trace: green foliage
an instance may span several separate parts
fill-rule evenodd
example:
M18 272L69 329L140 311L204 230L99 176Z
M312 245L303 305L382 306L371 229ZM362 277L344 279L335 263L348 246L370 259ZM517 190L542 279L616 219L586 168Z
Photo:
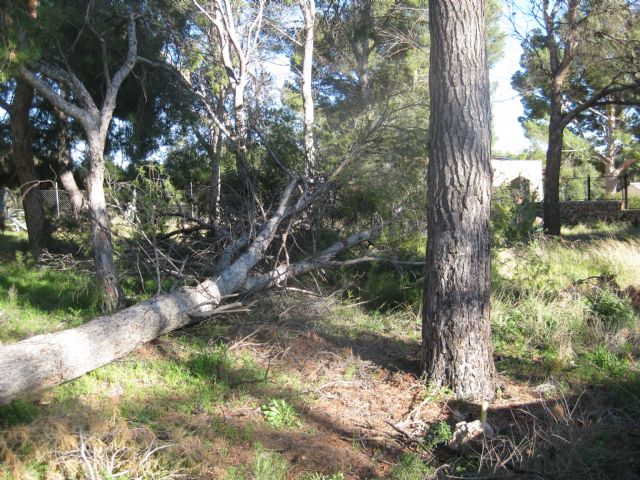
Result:
M39 410L35 404L22 400L14 400L8 404L0 406L0 426L11 426L31 422L38 416Z
M175 209L175 204L181 200L181 194L173 186L162 165L152 163L138 168L138 174L131 187L136 194L129 199L135 202L137 224L148 237L153 237L157 234L164 232L168 224L168 217L160 214Z
M491 228L494 247L503 247L515 243L520 243L528 241L534 234L540 232L540 227L536 226L535 222L538 206L525 198L519 188L507 185L504 185L497 188L493 194L491 214Z
M416 307L419 305L421 299L423 286L421 282L416 282L415 276L405 272L399 272L396 270L390 270L383 266L379 267L375 267L368 273L366 281L361 292L361 296L364 300L368 300L373 307L380 308L392 308L401 305L410 305Z
M632 326L635 321L635 314L633 308L628 299L621 297L609 288L605 287L599 287L588 299L593 312L607 331L615 332L623 328Z
M341 472L334 473L330 475L323 474L315 472L317 473L306 474L302 476L300 480L347 480L347 477Z
M622 359L603 345L599 345L591 352L587 353L585 357L587 361L602 370L608 375L615 377L623 375L628 369L627 363Z
M286 427L289 428L295 428L301 425L298 416L298 415L293 407L284 399L272 399L269 403L261 407L261 411L267 422L272 426L278 428Z
M432 449L437 446L449 443L451 441L453 433L450 426L447 422L441 420L431 424L425 437L424 443L427 448Z
M221 345L213 352L200 353L192 357L186 362L186 366L192 374L202 379L212 381L219 377L222 370L229 367L229 361L226 355L226 350Z
M398 464L397 464L390 470L388 478L390 480L424 480L427 475L433 474L435 470L433 467L426 465L418 455L410 453L407 453L402 455Z
M286 480L289 468L289 463L283 456L276 452L271 452L265 451L261 445L255 445L256 454L252 466L252 480Z

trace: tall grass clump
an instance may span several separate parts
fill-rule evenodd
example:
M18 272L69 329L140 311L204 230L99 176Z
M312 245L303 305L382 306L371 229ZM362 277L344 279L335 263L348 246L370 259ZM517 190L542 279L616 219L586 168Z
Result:
M499 251L494 262L493 283L493 323L495 348L498 354L543 365L547 373L555 373L573 365L582 358L588 363L593 364L589 357L598 347L607 348L625 342L624 331L637 331L638 318L631 304L622 292L621 286L640 286L640 243L632 239L617 239L607 233L604 238L591 238L567 241L563 239L541 239ZM628 264L638 269L631 274Z

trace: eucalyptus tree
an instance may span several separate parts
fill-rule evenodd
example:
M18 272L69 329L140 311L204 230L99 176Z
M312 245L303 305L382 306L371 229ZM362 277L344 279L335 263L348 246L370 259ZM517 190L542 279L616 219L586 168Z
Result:
M547 234L560 235L559 184L564 131L573 122L578 122L589 109L618 104L635 103L640 92L640 64L637 59L638 43L638 8L634 0L605 0L596 2L588 0L531 0L529 10L524 13L538 26L532 30L522 34L524 53L521 60L521 70L513 76L513 86L522 95L526 118L540 118L548 115L549 123L544 185L544 227Z
M243 182L249 182L248 148L249 134L247 122L247 106L245 100L247 87L250 79L252 63L256 61L265 8L266 0L254 0L246 2L235 2L231 0L211 0L207 2L191 0L201 16L199 21L213 28L213 31L206 29L207 39L211 47L217 49L217 56L225 70L227 85L232 97L233 107L227 116L233 119L220 118L222 109L214 115L216 125L220 128L226 121L227 130L237 154L237 171ZM224 98L220 98L218 105L224 104Z
M304 30L304 50L303 63L301 75L304 116L304 139L305 161L305 173L308 177L312 177L316 166L316 148L314 131L316 127L315 124L315 109L312 89L313 77L313 62L315 43L316 0L296 0L303 17Z

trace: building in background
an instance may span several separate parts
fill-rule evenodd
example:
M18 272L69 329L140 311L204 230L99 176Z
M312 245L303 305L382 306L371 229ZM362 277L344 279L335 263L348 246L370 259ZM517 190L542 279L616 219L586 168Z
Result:
M494 188L505 184L516 185L520 185L526 190L527 194L538 200L543 199L543 162L540 160L521 160L498 157L493 157L491 161L493 172L493 184Z

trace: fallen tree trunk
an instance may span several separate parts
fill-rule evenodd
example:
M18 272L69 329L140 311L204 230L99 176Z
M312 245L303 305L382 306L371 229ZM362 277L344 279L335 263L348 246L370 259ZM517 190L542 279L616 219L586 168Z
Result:
M99 317L79 327L55 333L36 336L14 344L0 346L0 404L5 404L18 397L60 384L73 379L124 356L143 344L171 331L198 322L215 314L224 298L242 291L254 291L270 286L290 276L306 272L333 258L341 252L371 238L372 231L360 232L341 242L337 242L318 254L300 263L275 268L273 272L250 276L253 268L261 261L282 220L295 213L311 201L312 197L301 197L293 206L287 206L298 181L293 179L283 193L277 210L250 244L245 252L216 278L207 280L195 287L183 287L170 294L163 295L128 308L109 316Z

